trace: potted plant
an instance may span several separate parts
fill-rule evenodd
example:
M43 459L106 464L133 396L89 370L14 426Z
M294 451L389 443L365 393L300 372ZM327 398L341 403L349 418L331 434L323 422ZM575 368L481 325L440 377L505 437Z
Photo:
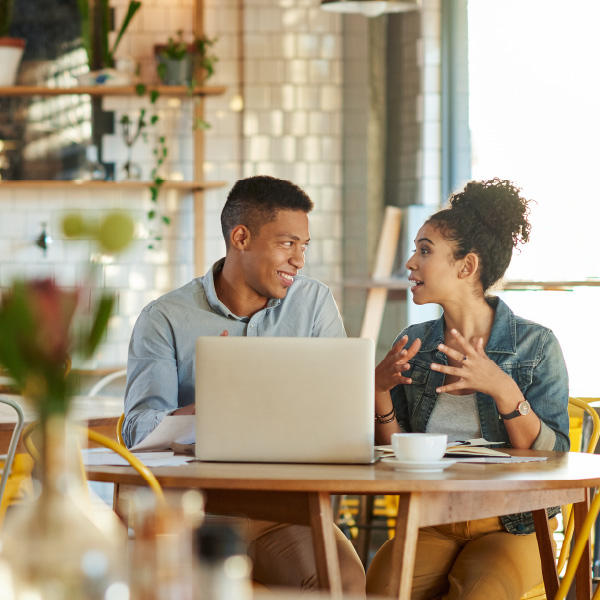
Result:
M25 48L25 40L20 38L13 38L9 36L9 31L12 21L14 5L14 0L0 0L0 66L0 86L11 86L15 83L19 65Z
M198 72L202 83L214 73L214 65L217 59L209 50L216 41L216 37L212 39L205 36L195 38L191 43L186 43L183 38L183 32L179 30L175 38L169 37L168 44L155 44L155 53L158 62L157 69L160 80L167 85L188 85L192 88L197 82L194 78Z
M167 85L182 85L189 84L192 76L191 45L184 42L182 30L178 30L176 38L169 37L167 44L159 44L155 45L155 53L158 62L157 67L157 72L162 82Z

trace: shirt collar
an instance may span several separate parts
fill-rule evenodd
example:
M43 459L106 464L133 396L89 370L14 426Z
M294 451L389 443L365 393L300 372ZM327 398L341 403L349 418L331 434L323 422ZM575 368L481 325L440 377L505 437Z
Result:
M213 310L221 315L241 321L248 321L248 316L240 317L232 313L219 299L216 292L214 281L214 277L224 268L225 257L216 261L205 275L202 281L208 303ZM265 307L255 314L260 315L266 310L277 306L281 303L281 299L270 298Z
M515 316L511 309L499 298L494 296L486 299L495 311L493 324L489 339L485 349L486 353L491 352L510 354L516 354L516 323ZM444 343L444 318L442 314L440 318L432 322L430 326L423 335L421 351L431 352L436 351L439 344Z

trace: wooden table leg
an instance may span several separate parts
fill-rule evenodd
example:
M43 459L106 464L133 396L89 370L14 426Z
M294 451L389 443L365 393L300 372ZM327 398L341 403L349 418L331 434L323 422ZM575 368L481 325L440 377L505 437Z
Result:
M532 511L541 563L545 590L547 598L554 598L559 586L559 578L557 573L555 556L552 545L552 533L549 526L546 509Z
M589 600L592 592L591 575L591 547L589 536L586 545L578 565L575 576L576 594L577 600ZM587 497L585 501L573 504L574 516L574 539L578 539L585 519L589 509L589 488L587 491Z
M396 531L393 543L391 576L388 593L390 597L406 599L411 597L412 581L413 577L420 518L420 492L400 494L398 512L396 522Z
M341 598L342 594L341 576L336 543L333 526L333 515L329 493L319 492L308 494L310 517L319 587L323 589L329 589L332 598Z

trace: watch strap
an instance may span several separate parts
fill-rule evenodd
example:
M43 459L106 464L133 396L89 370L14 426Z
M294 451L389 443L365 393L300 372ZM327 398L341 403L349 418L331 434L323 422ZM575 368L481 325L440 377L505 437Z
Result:
M509 413L505 414L503 414L499 413L499 416L504 420L509 420L519 416L521 416L521 412L517 409Z

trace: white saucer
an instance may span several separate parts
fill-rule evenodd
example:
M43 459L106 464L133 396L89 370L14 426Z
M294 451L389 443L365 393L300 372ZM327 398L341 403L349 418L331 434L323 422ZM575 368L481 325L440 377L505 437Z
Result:
M434 472L439 472L456 463L456 460L445 458L435 461L403 461L399 460L394 457L384 457L380 459L382 462L391 466L396 470L405 471L429 473Z

